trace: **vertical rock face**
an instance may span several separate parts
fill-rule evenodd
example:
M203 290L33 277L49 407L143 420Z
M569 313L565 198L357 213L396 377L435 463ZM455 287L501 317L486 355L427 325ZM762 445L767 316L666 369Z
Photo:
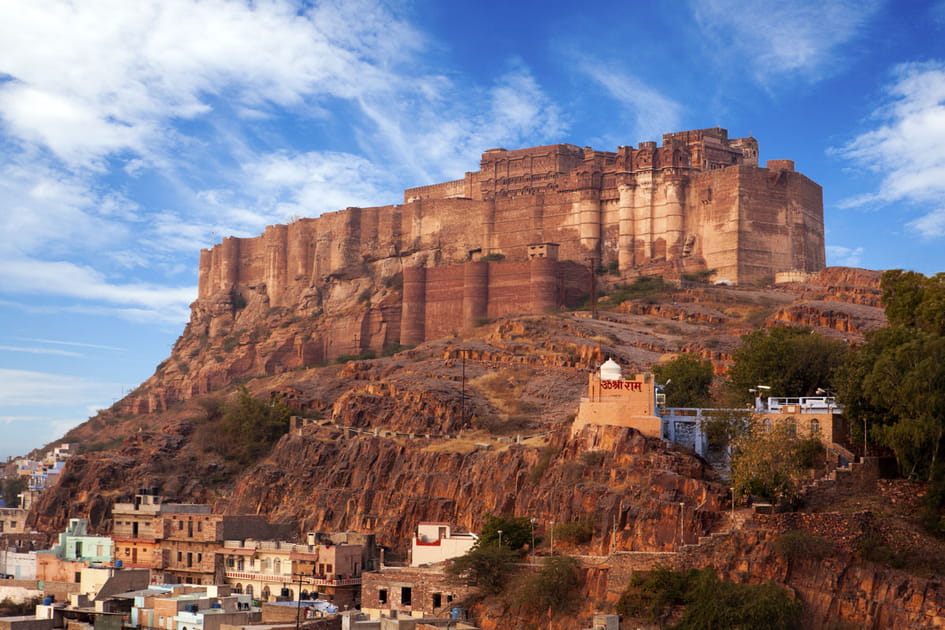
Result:
M624 549L672 550L684 540L694 542L717 524L718 511L726 500L727 490L703 461L692 455L668 449L662 441L646 438L631 429L608 427L589 427L571 440L559 434L547 449L514 445L502 451L428 449L426 441L414 438L416 445L392 438L366 436L313 427L308 433L284 438L271 458L239 483L228 506L229 511L266 513L277 518L299 520L307 530L373 529L379 542L402 550L418 521L447 521L477 532L485 513L528 515L539 520L539 534L547 537L553 523L588 520L594 524L596 552L606 552L613 543ZM402 420L390 419L390 425L407 427L418 417L407 412ZM346 398L338 409L360 404L354 398ZM679 530L681 503L685 511L685 532ZM419 400L405 403L411 410L424 403ZM348 415L337 418L359 423L366 422Z

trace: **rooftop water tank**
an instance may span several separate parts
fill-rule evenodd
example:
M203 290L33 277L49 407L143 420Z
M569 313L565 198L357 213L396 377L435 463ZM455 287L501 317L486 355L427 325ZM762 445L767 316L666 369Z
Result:
M600 366L600 379L603 381L613 381L622 380L622 371L620 366L614 360L609 358Z

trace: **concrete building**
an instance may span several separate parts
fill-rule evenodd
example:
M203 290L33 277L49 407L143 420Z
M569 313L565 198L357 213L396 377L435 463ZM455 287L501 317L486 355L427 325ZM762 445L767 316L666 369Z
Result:
M130 621L132 626L165 630L218 630L225 625L241 625L260 621L260 609L252 606L251 597L247 595L231 594L228 587L211 585L202 587L177 585L164 587L152 586L145 590L128 594L134 599L130 614Z
M383 617L441 617L449 613L456 604L470 594L470 588L450 580L440 568L412 568L386 567L377 572L367 573L363 576L361 610L372 619L379 619Z
M26 525L26 519L28 515L28 510L20 508L0 508L0 534L21 534L29 531Z
M845 444L848 439L847 427L842 415L842 408L833 397L757 397L753 408L744 409L688 408L665 408L663 395L651 374L636 375L630 380L623 379L620 366L609 358L600 368L598 373L589 374L588 396L583 398L571 429L574 436L586 425L622 426L633 428L650 437L657 437L691 448L701 456L706 456L708 449L705 427L709 420L720 415L751 415L754 421L772 426L783 424L794 430L799 437L817 437L825 444Z
M115 547L115 559L130 567L157 568L160 555L155 522L164 506L163 499L155 489L140 489L130 503L115 503L112 508L112 537ZM168 504L172 510L173 504Z
M624 379L619 365L611 359L607 359L601 366L598 373L591 373L588 378L588 396L583 398L571 429L572 435L577 434L585 425L602 425L631 427L650 437L662 437L661 419L657 414L657 387L651 374L634 375L632 379Z
M224 580L223 565L216 554L225 540L266 539L283 538L295 531L295 524L270 524L263 515L231 515L211 514L209 505L164 504L154 523L155 531L161 555L155 562L155 580L160 583L205 584L221 584Z
M33 580L37 579L36 571L37 563L37 551L25 551L21 552L14 549L4 549L0 551L0 575L7 576L12 576L12 579L23 580Z
M113 555L113 541L108 537L94 536L88 535L88 521L84 519L70 519L67 529L59 535L59 541L52 549L37 552L36 578L40 580L80 583L82 570L89 567L103 567L112 563Z
M247 540L226 540L218 552L223 561L226 581L235 591L249 594L263 602L284 598L289 600L319 598L327 600L342 608L355 606L359 603L363 569L362 560L362 549L361 545L331 544L302 545L283 541L245 539Z
M439 563L465 554L474 546L478 539L475 534L464 532L454 532L451 525L447 523L427 522L421 522L417 527L416 535L411 539L411 559L410 566L417 567Z

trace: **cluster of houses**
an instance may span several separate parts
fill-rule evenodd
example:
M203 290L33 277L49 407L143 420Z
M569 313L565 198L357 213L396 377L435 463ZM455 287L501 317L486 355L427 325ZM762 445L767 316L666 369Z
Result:
M295 523L271 523L263 516L213 514L209 505L166 502L156 489L141 489L130 503L116 503L112 511L112 535L92 535L86 519L71 519L51 549L31 550L8 546L0 552L5 579L0 581L0 599L42 599L33 616L0 618L0 630L50 630L54 628L109 630L134 627L168 630L229 630L262 624L268 626L310 624L327 616L342 618L345 628L364 630L425 627L417 624L424 619L429 627L475 628L464 621L459 602L468 592L446 580L441 563L467 552L476 543L476 535L456 531L447 523L420 523L411 543L410 563L400 566L381 566L383 555L372 534L349 532L310 532L297 542Z

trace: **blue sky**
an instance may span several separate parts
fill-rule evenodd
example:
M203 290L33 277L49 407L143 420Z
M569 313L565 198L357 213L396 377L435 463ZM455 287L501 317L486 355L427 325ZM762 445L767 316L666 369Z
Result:
M226 235L253 236L271 224L351 206L398 203L403 188L454 179L476 168L482 150L564 142L606 150L659 138L663 132L720 125L736 137L753 134L760 142L761 160L787 158L824 188L828 264L939 272L945 264L945 1L753 2L722 0L667 2L506 2L333 2L146 0L13 0L0 3L0 426L0 456L17 455L53 440L149 377L182 330L195 295L198 252Z

